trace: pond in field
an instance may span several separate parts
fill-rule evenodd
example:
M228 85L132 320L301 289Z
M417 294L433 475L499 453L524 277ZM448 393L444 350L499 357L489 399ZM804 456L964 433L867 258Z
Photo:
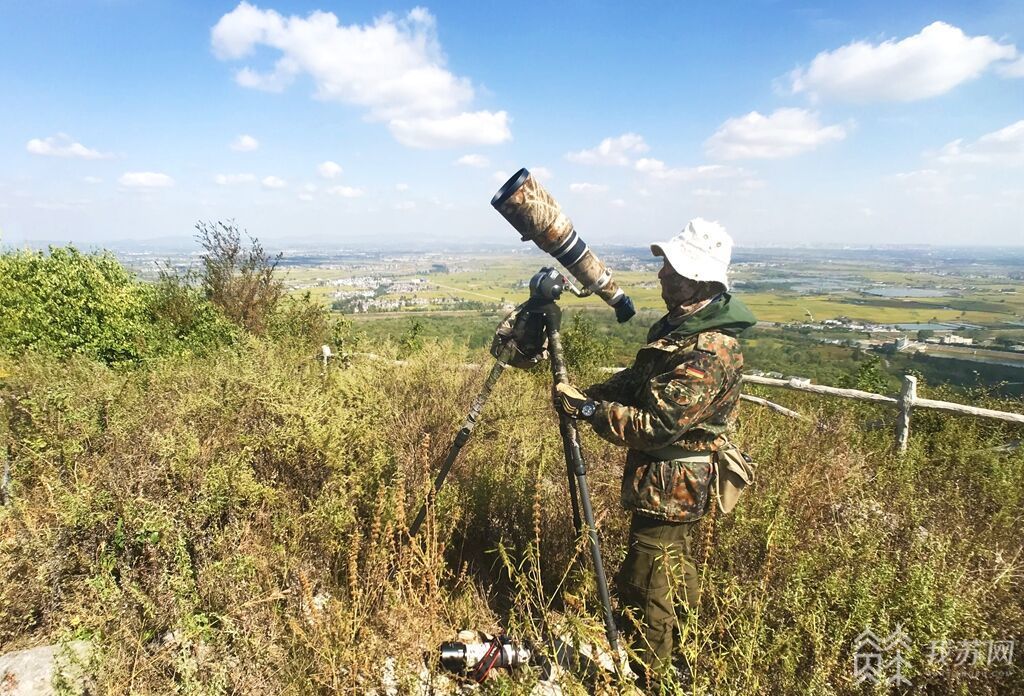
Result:
M861 290L866 294L883 297L915 297L919 298L936 297L942 297L952 295L953 291L935 288L888 287L871 287Z

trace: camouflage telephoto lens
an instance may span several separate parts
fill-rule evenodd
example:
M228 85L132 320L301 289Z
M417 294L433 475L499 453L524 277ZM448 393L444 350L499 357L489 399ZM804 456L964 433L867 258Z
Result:
M635 314L633 303L613 279L611 273L575 230L571 221L553 198L530 173L527 169L523 168L510 178L492 198L491 204L520 234L523 241L532 241L566 268L585 288L599 296L614 309L619 322L625 322Z

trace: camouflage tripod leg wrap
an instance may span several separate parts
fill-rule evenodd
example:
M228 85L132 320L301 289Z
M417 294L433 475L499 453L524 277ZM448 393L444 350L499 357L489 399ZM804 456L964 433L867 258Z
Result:
M409 538L415 537L424 521L428 510L442 486L461 449L468 440L478 422L481 413L496 383L508 365L516 350L514 340L509 340L502 349L481 390L474 399L466 418L456 437L425 501L409 529Z

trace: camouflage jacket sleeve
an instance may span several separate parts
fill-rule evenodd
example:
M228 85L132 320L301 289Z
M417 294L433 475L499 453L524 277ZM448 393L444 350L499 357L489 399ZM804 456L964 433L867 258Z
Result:
M726 371L720 360L713 354L702 351L693 351L687 355L685 360L669 372L656 375L640 390L636 405L626 405L613 401L601 401L590 421L598 435L612 443L639 450L655 450L671 444L688 430L701 422L708 412L727 379Z
M592 385L584 390L585 394L590 398L599 401L628 401L631 394L635 393L637 376L634 368L628 367L619 371L603 382Z

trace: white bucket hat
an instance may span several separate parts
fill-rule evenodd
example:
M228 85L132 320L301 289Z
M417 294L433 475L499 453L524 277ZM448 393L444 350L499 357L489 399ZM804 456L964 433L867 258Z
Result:
M689 222L682 232L666 242L651 244L652 254L666 258L678 274L699 281L717 281L729 289L728 272L733 241L724 228L718 222L708 221L701 218L695 218Z

